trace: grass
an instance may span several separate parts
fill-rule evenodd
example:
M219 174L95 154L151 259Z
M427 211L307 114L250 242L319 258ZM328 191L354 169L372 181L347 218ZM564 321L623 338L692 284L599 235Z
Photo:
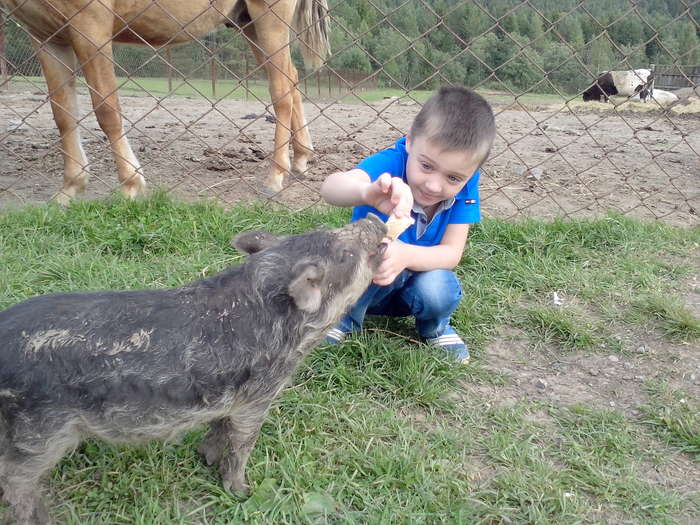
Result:
M649 397L649 403L643 407L647 423L653 426L672 443L700 460L700 405L699 400L690 395L686 392L672 388L668 383L661 381L649 381L646 386Z
M211 80L190 78L185 81L174 77L169 85L168 78L154 77L137 77L127 78L121 77L116 79L120 95L137 96L148 95L158 97L170 96L216 100L222 99L271 101L266 80L252 80L245 82L227 79L218 79L213 87ZM337 99L344 103L372 103L393 97L405 97L423 104L432 94L433 90L413 90L409 92L401 89L379 88L368 90L357 90L351 93L344 89L340 92L338 86L333 85L329 93L328 82L321 82L320 89L314 76L310 76L305 87L302 83L302 90L308 90L308 97L312 99ZM537 93L513 94L496 89L478 87L477 92L483 95L490 103L500 105L521 104L525 106L562 103L568 99L558 95ZM22 76L13 80L17 83L27 83L45 90L45 80L41 77ZM85 90L84 84L78 83L79 89Z
M529 339L533 360L542 350L556 355L625 353L627 349L614 337L620 329L649 332L669 344L698 346L698 320L684 305L676 290L695 272L700 232L612 216L597 221L511 222L490 219L476 228L457 272L466 292L453 322L471 343L474 364L460 368L419 343L410 322L373 319L371 329L339 346L315 348L271 410L249 462L248 475L254 492L246 501L223 492L217 472L201 463L195 451L205 429L193 431L177 444L151 443L141 449L89 440L59 464L50 477L51 512L59 523L171 524L210 523L489 523L548 524L610 523L693 523L687 516L700 515L698 468L684 482L687 490L645 476L646 467L674 455L697 466L699 453L698 400L689 393L649 379L640 390L638 418L614 409L520 398L509 404L495 404L482 392L514 388L510 374L484 366L485 349L503 327L515 327ZM160 194L133 203L118 199L76 203L66 209L46 205L6 211L0 217L0 309L34 295L64 291L177 286L241 261L228 242L237 231L262 228L289 235L322 225L339 226L348 220L347 210L318 209L295 213L260 205L227 209L211 203L184 204ZM564 307L551 304L554 291L564 300Z

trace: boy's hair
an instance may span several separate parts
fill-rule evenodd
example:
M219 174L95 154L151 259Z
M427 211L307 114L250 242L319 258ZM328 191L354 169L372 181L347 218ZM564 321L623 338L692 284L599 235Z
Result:
M460 87L443 87L427 100L413 122L410 131L410 137L415 138L421 136L447 151L466 151L473 152L481 165L487 158L496 134L495 121L492 109L483 97L470 90Z

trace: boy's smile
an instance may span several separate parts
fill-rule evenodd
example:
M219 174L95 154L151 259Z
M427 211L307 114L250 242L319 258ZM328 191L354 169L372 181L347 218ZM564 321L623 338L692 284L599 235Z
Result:
M421 205L424 209L432 207L445 200L450 199L459 193L477 169L480 164L471 152L463 151L446 151L433 143L426 137L421 136L414 138L408 136L406 140L406 150L409 154L406 167L407 182L412 192L415 202Z

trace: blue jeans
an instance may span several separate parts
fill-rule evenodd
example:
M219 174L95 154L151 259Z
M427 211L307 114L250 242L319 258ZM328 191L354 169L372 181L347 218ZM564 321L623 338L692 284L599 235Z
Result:
M339 322L337 328L345 332L361 329L366 314L398 317L415 316L417 332L424 338L440 337L449 325L451 316L459 304L462 294L461 286L457 277L452 271L439 269L425 272L416 272L405 270L388 286L371 285L358 301Z

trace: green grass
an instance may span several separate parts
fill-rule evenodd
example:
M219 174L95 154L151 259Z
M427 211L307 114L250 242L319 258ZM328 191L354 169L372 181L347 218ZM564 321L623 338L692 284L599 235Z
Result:
M129 78L119 77L117 81L119 94L131 96L172 96L215 100L222 99L271 101L266 80L251 80L247 82L225 79L218 79L214 88L211 80L190 78L185 81L174 77L169 85L167 78L155 77L137 77ZM385 88L378 88L370 90L358 90L352 93L344 89L341 93L336 83L329 89L327 80L322 80L319 88L315 76L311 75L302 90L307 90L307 96L311 99L338 99L344 103L374 103L390 97L406 98L423 103L432 95L433 90L413 90L409 92L401 89ZM483 95L490 103L500 105L521 104L525 106L530 105L555 104L562 103L568 99L557 95L537 93L513 94L496 89L478 88L477 92ZM13 79L17 83L28 83L45 88L45 80L41 77L32 77L24 76ZM84 81L78 84L84 91L85 87Z
M660 327L670 338L682 341L696 340L700 339L700 320L692 315L683 305L677 297L665 295L651 295L652 294L643 297L634 303L634 308L638 310L642 317L650 317L656 320Z
M686 392L671 388L667 383L658 381L649 381L646 386L650 401L643 408L647 423L651 425L673 444L694 455L696 459L700 461L700 400Z
M621 329L649 332L669 344L698 345L697 320L675 292L694 272L700 232L612 216L601 220L544 222L487 220L476 228L457 272L463 283L464 298L453 322L472 345L473 365L460 367L415 341L416 333L409 321L373 319L369 330L337 347L320 346L306 358L292 384L273 405L249 462L248 475L254 491L248 500L222 492L217 471L202 464L195 451L205 429L193 431L177 444L151 443L141 449L89 440L61 462L50 477L51 512L59 523L171 524L234 523L476 523L480 524L689 523L687 517L700 515L699 478L685 479L686 493L644 475L645 466L663 461L664 454L679 454L688 461L697 462L699 451L698 402L691 394L649 381L639 393L640 417L630 417L616 410L523 399L507 405L496 404L485 392L513 392L512 376L483 366L484 350L503 327L516 327L529 341L533 358L542 351L560 355L626 352L614 335ZM261 228L289 235L322 225L337 226L347 222L348 211L325 208L294 213L265 206L224 208L212 203L184 204L158 194L144 200L79 202L66 209L46 205L7 211L0 215L0 309L37 294L81 290L151 288L180 285L243 260L228 244L238 231ZM562 307L550 303L555 291L564 299Z

